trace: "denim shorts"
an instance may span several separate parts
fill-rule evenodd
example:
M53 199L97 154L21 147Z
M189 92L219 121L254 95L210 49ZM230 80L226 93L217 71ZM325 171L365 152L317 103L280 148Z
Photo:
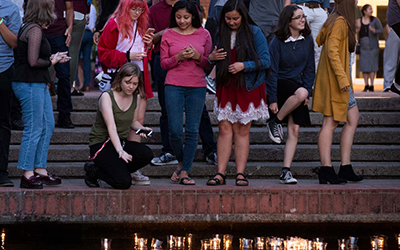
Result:
M352 89L350 86L350 96L348 106L348 110L358 105L357 104L355 97L354 96L354 94Z

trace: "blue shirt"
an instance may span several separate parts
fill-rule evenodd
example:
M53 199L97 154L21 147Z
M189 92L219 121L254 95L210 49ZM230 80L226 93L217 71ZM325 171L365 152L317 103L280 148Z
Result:
M271 59L271 68L269 77L266 83L267 87L268 103L272 103L277 102L277 85L279 79L289 79L301 84L307 89L310 95L315 78L314 42L312 36L308 35L305 39L294 41L282 41L275 37L272 41L269 48Z
M8 28L12 33L17 34L21 26L21 20L18 7L17 5L8 0L0 0L0 15L4 20L3 22ZM14 61L13 49L6 43L0 34L0 61L1 59L0 68L0 73L5 71L10 68Z
M329 8L330 6L330 0L291 0L291 3L300 4L310 2L317 2L321 4L322 6L322 8Z

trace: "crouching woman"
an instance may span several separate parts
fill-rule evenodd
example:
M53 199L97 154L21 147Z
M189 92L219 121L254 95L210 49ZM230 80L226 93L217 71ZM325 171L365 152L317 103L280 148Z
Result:
M89 140L90 154L94 164L86 164L85 169L86 173L85 178L85 183L90 187L99 187L99 179L117 189L128 189L131 185L131 174L141 168L149 164L153 156L152 150L144 144L137 142L128 140L128 135L140 129L152 132L151 128L145 127L137 120L138 114L137 103L140 98L145 98L144 84L140 68L136 64L128 63L121 67L113 83L113 88L105 92L100 96L98 109L95 123L92 127L89 136ZM141 133L140 137L147 137L145 133Z

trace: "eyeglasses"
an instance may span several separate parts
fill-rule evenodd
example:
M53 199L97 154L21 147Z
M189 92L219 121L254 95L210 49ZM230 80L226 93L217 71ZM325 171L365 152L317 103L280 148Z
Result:
M141 7L137 7L139 8L131 8L132 11L140 14L144 12L145 10L145 8Z
M305 19L308 17L305 15L301 15L303 16L298 16L291 19L294 20Z

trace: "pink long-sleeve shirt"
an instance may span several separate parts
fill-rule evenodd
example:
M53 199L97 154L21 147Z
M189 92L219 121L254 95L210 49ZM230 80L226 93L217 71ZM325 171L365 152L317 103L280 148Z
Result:
M208 31L201 27L193 33L189 35L182 35L171 29L165 31L162 37L160 54L161 58L161 67L166 70L168 70L165 82L165 84L187 87L206 87L205 74L204 69L211 67L207 58L211 51L212 43L211 37ZM191 45L202 55L200 62L192 59L188 59L178 62L175 57L181 50Z

